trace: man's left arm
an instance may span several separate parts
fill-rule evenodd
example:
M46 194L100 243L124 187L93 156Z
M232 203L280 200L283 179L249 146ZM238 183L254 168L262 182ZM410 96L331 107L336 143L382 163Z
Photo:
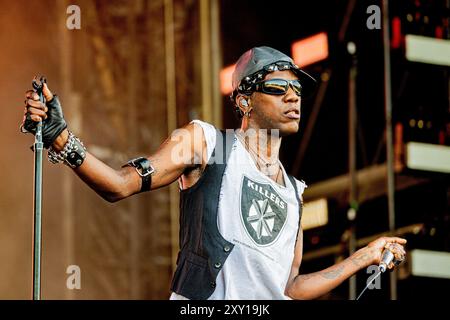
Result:
M406 243L405 239L394 237L382 237L372 242L368 245L358 250L348 258L330 267L320 271L308 274L300 274L299 270L302 258L303 240L303 230L300 228L295 249L295 254L288 282L284 293L291 298L300 300L315 299L331 291L351 276L359 271L373 264L379 264L383 250L387 248L392 251L397 259L402 260L405 254L405 252L402 245ZM394 268L393 262L387 267L390 269Z

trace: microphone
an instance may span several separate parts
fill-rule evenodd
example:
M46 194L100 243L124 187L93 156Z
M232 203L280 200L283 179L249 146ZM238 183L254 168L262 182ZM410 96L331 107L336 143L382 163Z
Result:
M382 254L382 257L378 268L379 268L380 271L384 273L386 270L388 266L394 259L394 255L390 250L386 249L385 249Z
M393 253L389 250L388 249L384 249L379 266L378 267L379 272L369 281L368 281L366 286L364 289L357 298L356 300L360 300L359 299L373 281L383 273L387 270L388 265L392 262L397 266L401 263L403 262L404 258L400 259L395 259L395 257Z

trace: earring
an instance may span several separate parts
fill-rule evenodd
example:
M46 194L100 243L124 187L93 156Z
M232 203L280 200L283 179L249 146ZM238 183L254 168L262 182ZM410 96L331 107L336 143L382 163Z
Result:
M246 99L242 98L240 101L241 105L244 107L248 107L249 105L248 101ZM251 117L250 116L251 108L249 108L250 110L248 110L244 112L243 111L243 116L247 117Z

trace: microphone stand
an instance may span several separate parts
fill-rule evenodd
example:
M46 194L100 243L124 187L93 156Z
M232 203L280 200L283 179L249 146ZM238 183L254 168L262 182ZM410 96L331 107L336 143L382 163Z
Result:
M32 269L33 277L33 300L41 300L41 267L42 245L42 165L43 148L42 133L42 120L38 122L35 137L34 148L34 218L33 225L34 223L33 238L33 265ZM47 82L42 76L39 83L34 79L32 83L33 87L39 95L41 102L45 104L45 99L43 95L43 83Z

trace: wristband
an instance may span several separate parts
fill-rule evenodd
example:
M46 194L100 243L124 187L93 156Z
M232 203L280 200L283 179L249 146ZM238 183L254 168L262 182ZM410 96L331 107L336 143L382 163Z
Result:
M54 164L59 163L63 163L70 166L72 168L76 168L82 165L86 156L86 149L80 139L75 136L70 130L69 133L69 137L64 147L60 152L56 152L52 147L49 148L48 155L48 160Z

